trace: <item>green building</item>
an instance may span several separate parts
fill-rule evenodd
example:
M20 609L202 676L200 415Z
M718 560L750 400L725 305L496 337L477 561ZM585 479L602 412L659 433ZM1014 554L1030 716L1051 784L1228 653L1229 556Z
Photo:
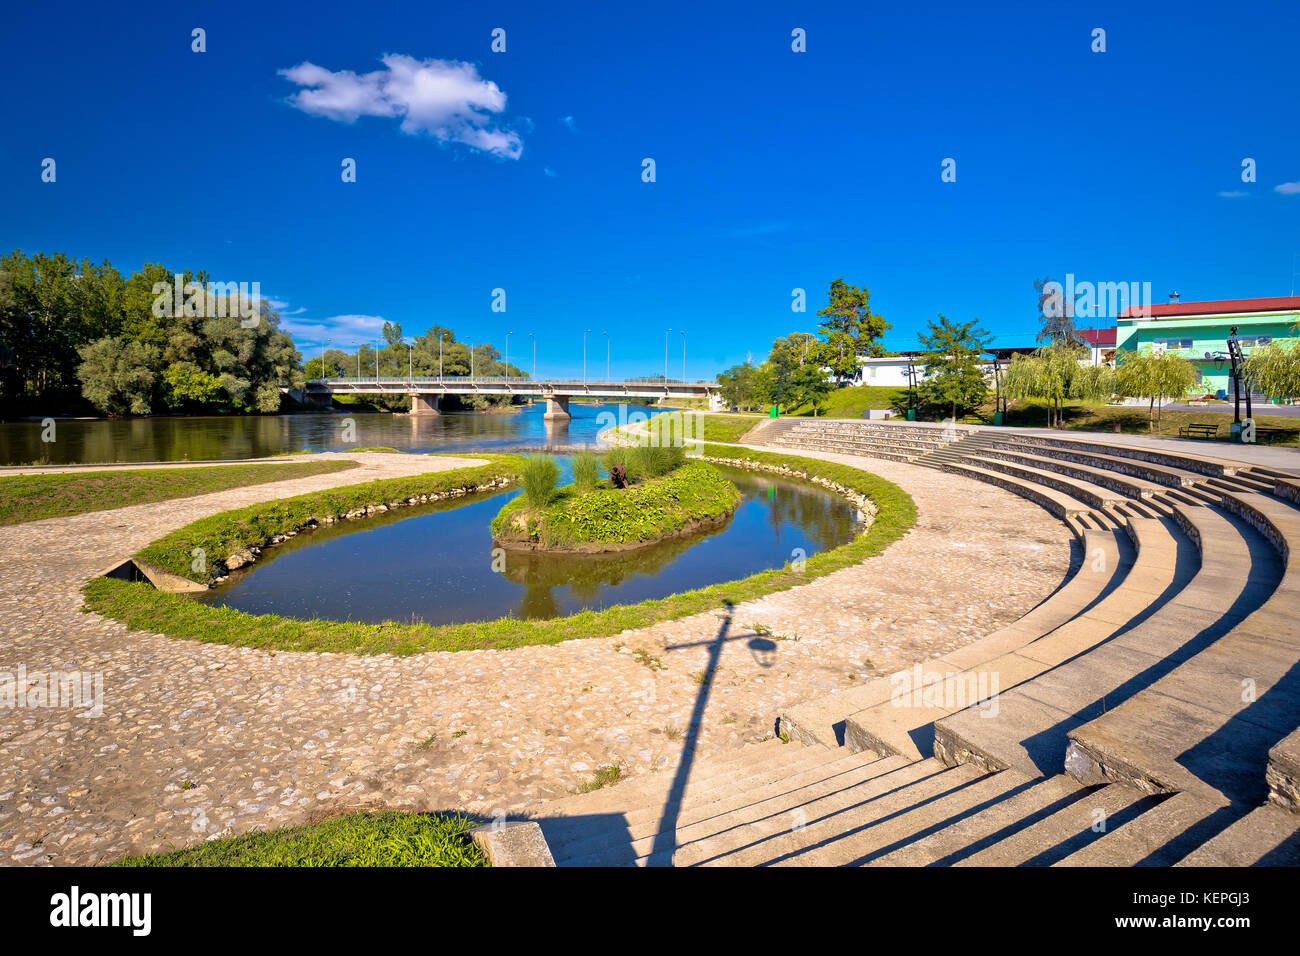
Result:
M1228 334L1235 325L1244 352L1248 353L1253 346L1294 339L1300 334L1295 328L1300 322L1300 296L1194 302L1172 301L1168 303L1124 308L1117 320L1117 347L1121 365L1124 352L1147 348L1173 351L1194 362L1201 373L1206 393L1230 389L1230 366L1226 359L1220 362L1206 356L1226 355Z

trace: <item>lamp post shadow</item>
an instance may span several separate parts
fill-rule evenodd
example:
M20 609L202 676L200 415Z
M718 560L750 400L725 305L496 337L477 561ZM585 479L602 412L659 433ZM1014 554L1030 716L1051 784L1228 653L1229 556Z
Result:
M699 736L710 695L713 678L718 666L723 648L727 642L742 639L745 635L730 636L735 604L728 601L716 636L706 641L677 645L666 649L670 651L705 646L708 650L708 660L693 707L685 735L681 757L670 788L648 860L648 866L671 866L677 846L677 830L684 793L698 752ZM749 643L761 667L771 667L775 659L775 643L755 635Z

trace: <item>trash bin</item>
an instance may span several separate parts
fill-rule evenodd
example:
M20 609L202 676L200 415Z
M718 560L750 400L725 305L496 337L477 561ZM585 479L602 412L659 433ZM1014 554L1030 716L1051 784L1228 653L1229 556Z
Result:
M779 406L774 405L770 407L770 418L778 418L779 412Z
M916 421L916 410L913 408L909 408L907 411L907 421Z
M998 426L1003 425L1003 417L1004 413L1001 411L995 411L993 418L993 425Z
M1216 398L1219 400L1226 400L1227 396L1227 391L1224 389L1219 389L1216 393Z

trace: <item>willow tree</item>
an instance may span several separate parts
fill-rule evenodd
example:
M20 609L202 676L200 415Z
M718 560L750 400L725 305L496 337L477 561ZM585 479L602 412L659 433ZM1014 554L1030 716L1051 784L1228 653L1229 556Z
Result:
M1184 397L1201 376L1192 362L1172 352L1156 352L1148 347L1134 352L1122 352L1119 363L1118 388L1121 394L1130 397L1147 399L1149 403L1149 430L1159 430L1162 424L1160 414L1165 400Z
M1276 398L1294 398L1300 395L1300 337L1285 344L1272 344L1253 348L1246 358L1242 369L1244 378L1256 389Z
M1081 362L1087 355L1087 349L1067 342L1041 347L1031 355L1015 355L1003 377L1002 389L1007 396L1014 399L1041 399L1048 403L1048 427L1059 427L1063 422L1063 404L1065 399L1103 397L1092 394L1103 386L1098 384L1103 378L1085 372Z

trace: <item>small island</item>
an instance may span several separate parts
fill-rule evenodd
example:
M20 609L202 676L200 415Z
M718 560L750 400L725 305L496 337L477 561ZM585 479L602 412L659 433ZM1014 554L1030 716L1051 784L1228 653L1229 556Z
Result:
M574 483L556 489L560 469L553 459L536 455L525 464L523 475L524 493L507 503L493 520L491 528L495 542L503 548L576 553L600 553L638 548L720 525L729 519L740 503L741 493L716 469L703 461L685 460L682 448L660 447L613 448L604 458L607 476L600 476L600 460L588 451L574 458Z

